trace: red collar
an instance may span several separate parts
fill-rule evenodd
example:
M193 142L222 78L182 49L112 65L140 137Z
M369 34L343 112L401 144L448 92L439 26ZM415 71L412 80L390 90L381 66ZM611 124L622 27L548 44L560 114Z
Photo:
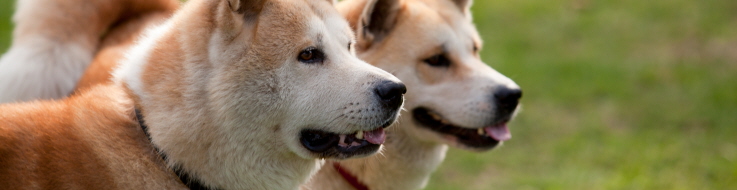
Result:
M333 166L341 175L347 182L357 190L369 190L368 186L367 186L358 180L358 178L350 173L337 162L333 162Z

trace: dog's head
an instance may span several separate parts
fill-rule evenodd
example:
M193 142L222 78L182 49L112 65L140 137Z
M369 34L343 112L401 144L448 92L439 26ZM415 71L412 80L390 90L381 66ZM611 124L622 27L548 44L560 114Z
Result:
M154 142L173 162L196 175L218 177L207 173L218 169L233 170L265 167L269 170L280 170L265 164L283 164L283 167L310 168L281 160L268 160L284 158L310 160L317 158L342 159L369 155L378 151L385 138L383 129L394 122L403 103L404 85L394 76L358 59L355 55L353 34L347 22L335 11L330 0L293 1L289 0L223 0L219 1L191 1L166 24L153 31L132 51L126 64L117 73L138 101ZM286 175L294 175L288 171L274 171ZM260 170L252 175L270 172ZM219 168L199 168L214 165ZM247 164L261 164L253 167ZM243 171L229 171L234 174Z
M232 104L232 100L240 100L243 106L260 105L253 110L266 115L267 126L274 127L278 136L292 151L305 158L332 158L339 159L368 155L377 151L384 140L384 129L396 120L406 89L402 83L392 75L360 60L355 55L353 33L348 24L334 9L330 0L313 0L309 3L288 1L267 1L262 5L247 1L229 1L231 7L241 7L233 10L238 14L225 14L226 17L235 16L230 21L237 22L222 24L245 25L231 35L224 29L210 43L222 43L222 49L214 49L210 56L225 64L220 73L233 73L233 75L220 74L222 82L232 84L217 91L233 91L224 106ZM243 7L262 6L260 12L251 12ZM249 64L261 65L255 68L241 67ZM247 96L250 100L241 100ZM273 108L271 113L265 111Z
M511 137L506 124L516 113L519 99L522 94L518 85L480 60L479 52L482 43L470 16L470 0L358 0L341 3L338 8L350 22L358 37L357 49L361 58L399 77L408 87L405 108L409 113L406 117L401 118L402 129L418 140L446 143L473 150L488 150Z

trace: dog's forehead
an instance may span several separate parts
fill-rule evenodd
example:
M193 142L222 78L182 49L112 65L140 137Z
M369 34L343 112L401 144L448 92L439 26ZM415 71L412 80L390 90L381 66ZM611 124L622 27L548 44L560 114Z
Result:
M310 7L312 11L313 11L322 17L327 16L325 15L333 14L330 12L336 12L335 8L334 7L330 2L330 0L306 0L303 2L306 2Z
M305 19L309 17L315 16L323 18L334 16L337 12L331 3L327 0L275 0L273 1L267 2L267 5L272 5L264 7L267 9L271 9L271 11L279 13L282 18L289 19Z
M423 0L418 0L424 6L411 6L420 8L420 10L416 10L418 18L436 18L434 19L422 19L428 22L431 22L430 26L435 27L432 31L442 32L438 35L445 36L437 39L441 39L446 43L451 43L466 46L481 46L481 39L476 28L472 23L470 15L467 15L450 0L441 1L435 0L431 1Z
M450 8L452 9L445 8L447 9L436 9L435 11L439 17L441 17L445 22L442 24L451 29L450 32L454 33L455 37L456 38L452 40L460 43L466 46L473 45L480 45L480 38L478 33L476 29L471 20L470 16L465 15L460 9L456 8Z
M284 17L279 19L290 19L292 20L290 25L300 25L305 26L310 37L331 38L337 38L341 41L351 40L353 38L353 34L346 20L342 17L328 0L307 0L301 1L281 0L280 4L287 5L288 8L280 10L278 14Z
M336 38L340 41L352 40L353 36L353 33L350 28L347 21L338 13L333 6L328 3L327 4L328 0L319 0L317 1L324 1L320 3L311 4L314 12L317 17L311 20L312 24L310 24L311 30L322 33L326 31L324 38Z
M267 3L259 19L258 27L258 39L264 39L253 42L263 50L258 52L271 55L266 57L284 57L279 55L285 55L294 50L305 48L309 45L325 45L320 42L332 42L338 39L343 43L352 38L352 33L347 23L332 5L326 0L309 0L305 1L283 0L274 0Z
M354 37L353 38L353 33L350 28L346 21L338 15L332 17L328 17L321 19L313 19L311 26L311 30L312 32L320 35L324 38L331 41L344 42L352 41Z
M477 31L470 18L465 15L461 10L451 3L440 3L436 1L409 2L412 3L420 3L412 6L408 6L411 10L407 17L414 17L406 20L414 20L410 27L415 27L420 28L420 31L433 31L425 33L432 43L442 46L445 50L450 51L461 50L465 51L467 48L469 51L474 47L481 46L481 40Z

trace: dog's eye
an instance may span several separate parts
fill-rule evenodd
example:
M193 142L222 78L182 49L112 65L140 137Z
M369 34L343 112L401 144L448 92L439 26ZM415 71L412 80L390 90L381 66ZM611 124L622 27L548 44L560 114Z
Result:
M424 62L431 66L436 67L446 67L450 66L451 63L449 59L443 54L438 54L424 60Z
M307 63L319 63L323 62L324 58L324 54L319 50L313 47L311 47L304 50L299 54L298 59L300 62Z
M300 58L303 60L311 60L313 58L314 54L312 50L307 50L309 51L304 51L300 54Z

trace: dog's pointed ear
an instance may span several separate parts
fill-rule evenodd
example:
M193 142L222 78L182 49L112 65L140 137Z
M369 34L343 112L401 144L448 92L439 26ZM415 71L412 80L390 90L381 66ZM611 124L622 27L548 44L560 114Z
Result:
M228 4L232 12L233 11L242 14L246 17L249 17L257 15L260 13L263 7L266 0L228 0Z
M358 40L358 45L362 48L368 48L370 45L380 41L390 33L395 26L400 7L400 0L367 0L358 18L357 23L354 23L356 27L355 28Z
M220 1L222 7L218 8L217 19L216 19L220 29L223 31L224 38L232 40L234 38L243 30L244 24L246 24L256 20L257 17L261 12L267 0L229 0L225 1Z
M452 0L453 2L454 3L460 8L464 15L468 16L467 14L471 13L470 12L470 8L473 2L472 1L474 0Z

